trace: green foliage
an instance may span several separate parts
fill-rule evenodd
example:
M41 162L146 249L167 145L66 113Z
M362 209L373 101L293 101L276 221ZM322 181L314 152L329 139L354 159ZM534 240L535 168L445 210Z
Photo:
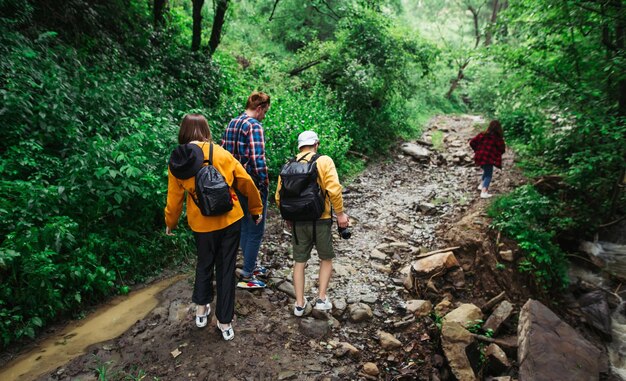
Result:
M80 51L61 41L57 32L29 30L34 37L7 28L21 22L16 19L2 19L0 36L1 100L0 122L5 126L0 133L0 186L3 196L0 200L0 276L3 286L0 296L0 334L4 345L22 337L32 337L43 325L64 315L78 313L83 306L93 304L112 294L129 291L126 284L141 281L166 265L178 262L189 249L189 242L183 239L167 240L161 235L167 155L175 142L177 128L173 123L186 109L216 105L219 94L219 72L211 62L175 46L168 46L166 51L143 46L142 56L136 62L115 44L98 48L104 53ZM33 2L31 18L41 11L40 4ZM153 56L146 65L142 60L147 56Z
M281 167L288 159L297 153L297 138L300 133L306 130L314 130L320 138L320 153L330 156L334 160L340 175L352 173L361 165L360 161L351 160L346 157L348 149L351 145L351 139L347 133L351 129L352 121L344 117L345 111L332 105L334 95L320 86L304 92L287 92L274 95L274 101L264 123L266 127L267 150L273 154L268 159L271 177L277 178Z
M357 150L373 153L381 147L386 147L399 135L412 133L416 126L412 123L406 105L411 95L412 85L416 83L413 73L417 72L421 78L430 72L430 63L436 59L437 52L432 45L411 37L405 30L393 29L388 17L364 8L361 12L348 20L341 20L334 41L320 44L312 44L301 53L302 61L310 62L312 57L318 57L320 63L306 73L305 81L320 81L331 88L345 105L350 117L356 122L349 133Z
M567 261L565 255L555 241L555 228L566 229L572 224L572 220L563 214L565 205L540 194L531 186L526 185L517 189L508 195L496 199L489 210L490 216L494 217L492 225L516 241L525 254L525 260L520 263L519 271L531 273L539 286L545 290L557 290L562 289L568 284L567 271Z

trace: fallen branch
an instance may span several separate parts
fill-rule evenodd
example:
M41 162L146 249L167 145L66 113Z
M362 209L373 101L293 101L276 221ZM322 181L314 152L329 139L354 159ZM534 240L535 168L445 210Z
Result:
M324 55L317 60L307 63L299 67L292 69L289 73L290 76L295 76L306 70L323 62L330 57L328 56L330 55Z
M371 160L370 159L368 156L358 152L350 150L348 150L347 153L348 154L355 156L357 156L367 161Z
M623 217L619 218L618 219L608 223L597 226L600 228L602 228L606 227L611 226L620 222L625 219L626 219L626 216L621 216Z
M485 336L477 334L472 334L473 337L478 340L496 344L504 349L504 348L509 349L514 349L518 347L517 343L512 343L508 341L505 340L495 339Z
M481 309L483 312L491 310L494 306L503 300L504 300L506 294L504 291L499 294L491 299L483 305Z

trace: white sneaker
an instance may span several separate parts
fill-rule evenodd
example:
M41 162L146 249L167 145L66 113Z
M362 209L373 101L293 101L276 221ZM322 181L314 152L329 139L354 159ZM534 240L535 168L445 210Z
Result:
M209 316L211 310L210 308L210 304L206 304L206 309L204 314L198 314L197 311L198 305L196 308L196 314L195 321L196 325L198 328L202 328L206 326L208 322L208 314Z
M478 186L478 188L477 189L482 191L483 190L482 181Z
M218 320L217 324L217 328L222 334L223 338L225 341L229 341L233 339L234 337L234 331L231 323L222 325ZM221 326L225 326L224 328Z
M318 310L324 310L324 311L333 309L332 308L332 304L329 299L327 295L324 300L318 298L315 304L315 306L314 308Z
M304 304L303 306L299 306L296 301L294 308L294 315L298 317L299 317L303 316L306 310L308 303L307 299L305 298Z
M480 195L480 198L486 199L492 197L492 194L487 193L489 192L483 191L482 191Z

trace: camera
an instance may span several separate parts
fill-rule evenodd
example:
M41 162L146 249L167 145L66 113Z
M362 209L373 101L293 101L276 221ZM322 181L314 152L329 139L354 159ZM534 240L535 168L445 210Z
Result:
M350 227L347 227L343 228L338 226L338 232L341 238L343 239L347 239L351 238L351 234L352 234Z

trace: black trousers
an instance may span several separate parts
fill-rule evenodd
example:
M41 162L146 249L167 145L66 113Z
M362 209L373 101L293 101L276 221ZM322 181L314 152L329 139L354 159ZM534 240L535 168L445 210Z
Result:
M197 261L195 283L191 302L201 305L212 303L214 295L213 286L214 271L215 269L217 291L216 316L220 323L227 324L232 321L234 314L235 290L235 271L236 257L240 238L241 222L238 221L223 229L205 233L194 232L197 250Z

